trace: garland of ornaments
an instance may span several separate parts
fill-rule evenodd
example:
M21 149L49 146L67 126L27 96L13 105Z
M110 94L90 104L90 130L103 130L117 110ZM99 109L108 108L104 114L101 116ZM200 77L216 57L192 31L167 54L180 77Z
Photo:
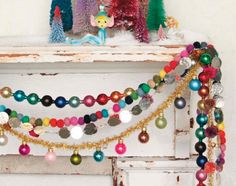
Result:
M0 145L7 145L8 139L4 132L5 131L22 140L22 144L19 148L19 153L24 156L30 153L29 143L36 144L48 148L48 152L45 157L48 162L52 162L56 160L56 155L53 149L66 149L74 151L70 159L71 163L75 165L80 165L82 159L78 151L86 149L95 149L94 156L95 161L99 162L104 159L104 154L101 149L105 146L115 141L119 141L115 146L115 150L118 155L123 155L127 148L123 140L137 130L142 130L137 139L142 143L147 143L149 140L149 135L147 131L147 126L156 118L155 123L156 127L162 129L166 127L167 121L164 115L164 111L174 102L176 109L181 109L185 107L186 103L183 97L181 97L183 91L188 87L193 91L197 91L201 99L198 103L197 115L196 120L199 126L195 132L198 141L195 145L195 149L198 153L197 164L200 168L196 173L196 177L199 182L196 186L205 186L204 181L208 178L209 185L212 185L215 171L220 172L223 170L223 166L225 162L226 138L225 137L222 108L224 104L222 96L220 95L223 91L223 87L220 82L221 80L221 61L214 47L204 42L196 42L192 45L188 45L185 50L161 70L158 77L164 82L165 77L179 65L180 61L187 69L184 74L184 78L180 80L177 87L159 107L147 117L143 119L119 134L102 139L96 142L86 142L76 145L72 145L65 143L58 143L30 137L13 129L9 123L9 116L13 115L15 119L20 117L17 113L5 108L4 106L0 106ZM143 99L143 97L147 96L151 88L156 89L156 82L154 78L146 83L138 87L147 94L142 96L137 93L139 92L129 88L130 92L121 95L129 96L133 100L131 96L134 92ZM8 97L15 96L11 92L9 87L0 90L2 97ZM213 148L219 147L219 152L215 161L213 159ZM126 110L127 112L123 118L130 122L130 111ZM22 124L26 118L28 123L30 118L21 117ZM121 99L117 99L116 104L121 108L120 103ZM208 146L203 142L206 137L208 138ZM197 75L200 66L204 70ZM204 154L207 148L207 158ZM23 96L22 101L28 97ZM56 124L60 121L55 120ZM122 118L121 112L119 116ZM51 122L52 119L46 122ZM45 122L43 119L41 123Z

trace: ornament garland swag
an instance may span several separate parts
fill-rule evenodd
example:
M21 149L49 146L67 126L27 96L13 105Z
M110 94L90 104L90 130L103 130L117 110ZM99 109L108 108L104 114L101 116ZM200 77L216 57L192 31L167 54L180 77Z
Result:
M0 146L7 145L8 139L4 132L6 132L22 140L22 144L19 148L19 153L24 156L30 154L30 143L42 146L47 148L48 152L45 157L45 161L52 162L56 160L56 155L53 149L61 149L74 150L70 160L73 165L78 165L82 162L82 158L79 153L80 150L89 149L94 149L96 150L93 155L95 162L101 162L104 158L104 154L101 149L105 146L115 141L119 141L115 146L115 150L118 155L122 155L126 152L127 148L124 142L124 138L128 137L136 131L141 129L141 133L137 136L141 143L147 143L150 137L147 131L147 127L152 120L156 119L155 123L157 128L162 129L166 127L167 121L164 116L164 112L173 102L177 109L185 108L186 102L181 96L184 90L188 87L193 91L197 92L201 98L197 104L197 114L196 121L199 126L194 133L198 140L198 141L195 145L195 149L199 155L195 162L200 168L196 173L196 178L199 182L198 185L205 185L204 182L208 179L209 185L213 185L214 179L213 175L222 171L225 160L226 141L224 127L222 107L225 105L221 94L223 91L223 87L221 84L221 73L220 68L222 63L214 47L204 42L200 43L196 42L192 45L188 45L184 51L174 59L176 63L175 68L183 57L184 56L189 56L194 63L184 60L181 62L190 69L185 72L184 77L178 84L174 91L169 95L165 101L158 106L158 108L147 117L139 121L119 134L99 140L95 142L84 142L80 144L72 145L65 143L59 143L47 141L30 137L14 129L9 125L8 120L10 114L9 111L0 111ZM168 73L173 69L167 64L160 72L160 76L162 81ZM215 162L213 159L213 149L219 147L219 153ZM206 137L208 140L208 146L203 142ZM202 72L198 73L200 68L202 67ZM207 155L204 154L207 149Z

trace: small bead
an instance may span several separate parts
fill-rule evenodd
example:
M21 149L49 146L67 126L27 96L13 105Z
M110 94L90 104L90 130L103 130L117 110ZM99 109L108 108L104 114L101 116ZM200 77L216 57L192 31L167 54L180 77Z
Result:
M90 116L89 115L85 115L84 118L84 122L86 123L90 123L91 121Z
M161 70L159 74L161 79L165 79L164 78L166 74L167 73L163 70Z
M161 77L158 75L154 75L153 77L153 81L157 84L159 84L161 81Z
M143 93L147 93L146 94L150 92L150 86L148 84L144 83L143 83L139 85L139 89L140 88L145 92Z
M43 119L43 126L48 127L50 125L49 121L50 123L50 119L46 117L46 118Z
M64 126L64 121L61 119L60 118L57 122L57 124L56 124L58 128L63 128Z
M55 104L58 108L62 108L66 106L67 102L65 98L61 96L59 97L57 97L54 102Z
M171 72L172 70L172 69L169 65L165 65L164 67L164 71L167 73Z
M175 61L171 61L170 63L170 67L174 70L177 66L179 63Z
M139 97L137 93L135 92L134 92L130 95L133 100L137 100Z
M103 109L102 112L103 118L108 118L109 116L108 110L107 109Z
M0 112L4 112L6 109L6 108L4 105L0 105Z
M52 127L56 127L57 125L57 120L54 118L53 117L50 121L51 128Z
M184 50L180 53L181 57L188 57L189 56L189 52L188 54L187 50Z
M152 88L153 89L156 85L154 81L151 79L149 80L147 81L149 82L147 82L151 89Z
M131 96L126 96L125 99L126 104L130 105L131 104L133 103L133 100Z
M191 44L187 46L186 49L188 53L190 53L194 50L194 46Z
M78 123L79 125L83 125L84 123L84 118L83 117L79 117L78 119Z
M142 97L146 95L144 91L140 88L138 88L137 91L136 91L140 98L141 97Z
M70 126L71 122L70 124L70 118L66 117L65 119L64 117L64 122L65 126Z
M43 122L41 118L37 118L39 119L36 119L35 124L37 126L42 126L43 124Z
M96 114L97 118L100 119L103 117L102 112L101 111L97 111Z
M24 123L28 123L29 121L29 116L23 116L21 120L23 124Z
M115 112L119 112L121 109L119 105L120 104L114 104L113 107L113 111Z
M12 110L8 108L3 112L5 112L10 116Z
M119 104L120 108L125 108L126 104L124 100L120 100L118 104Z
M201 47L201 46L200 42L197 41L193 43L194 48L196 49L200 49Z
M78 121L77 117L73 116L75 117L71 117L70 120L70 124L74 126L77 125Z
M23 114L19 113L18 112L17 118L20 120L22 120L23 116Z
M96 122L97 121L97 117L95 113L92 113L90 116L90 118L92 122Z
M15 111L11 111L10 116L12 118L16 118L17 116L17 112Z

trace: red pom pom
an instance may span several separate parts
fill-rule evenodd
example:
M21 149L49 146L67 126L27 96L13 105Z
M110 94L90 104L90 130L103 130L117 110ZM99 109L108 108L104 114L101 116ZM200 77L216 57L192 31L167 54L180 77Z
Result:
M206 162L204 166L204 170L207 174L211 174L215 172L216 168L216 167L215 163L211 162L207 162L207 164Z
M102 119L103 116L101 111L97 111L96 114L96 115L98 119Z
M219 130L218 133L219 136L221 137L225 137L225 132L223 130Z
M59 17L60 15L60 10L59 6L56 6L55 8L54 15L55 17Z
M226 142L226 138L225 137L221 137L220 140L221 144L225 144Z
M179 63L180 62L175 61L171 61L169 64L172 69L174 70L177 66Z
M60 119L57 121L57 127L59 128L63 128L64 126L64 120Z
M50 123L51 127L56 127L57 125L57 120L53 118L50 120Z
M168 65L167 64L164 68L164 70L167 74L168 73L173 69Z

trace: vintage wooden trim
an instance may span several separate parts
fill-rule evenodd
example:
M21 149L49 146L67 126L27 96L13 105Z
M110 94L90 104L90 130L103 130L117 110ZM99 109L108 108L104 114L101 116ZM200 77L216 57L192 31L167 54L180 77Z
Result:
M147 46L103 46L99 47L93 46L50 46L28 47L0 47L0 63L34 63L38 62L42 63L57 62L65 62L67 63L76 62L133 62L141 61L146 62L165 62L170 60L178 53L183 49L183 45L175 46L153 46L149 45Z
M57 163L49 164L45 161L43 156L30 156L24 157L17 155L1 155L0 158L0 173L3 174L55 174L59 175L63 174L64 175L112 175L112 158L107 158L102 162L100 162L98 166L92 157L83 157L82 162L79 166L75 166L70 163L69 156L67 157L57 157Z

